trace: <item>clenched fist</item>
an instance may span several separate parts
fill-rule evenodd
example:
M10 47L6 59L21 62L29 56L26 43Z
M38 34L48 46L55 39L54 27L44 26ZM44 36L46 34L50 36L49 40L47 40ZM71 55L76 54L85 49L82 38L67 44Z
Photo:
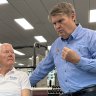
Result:
M74 64L78 63L80 61L80 57L76 52L71 49L67 47L64 47L62 51L62 58L65 60Z

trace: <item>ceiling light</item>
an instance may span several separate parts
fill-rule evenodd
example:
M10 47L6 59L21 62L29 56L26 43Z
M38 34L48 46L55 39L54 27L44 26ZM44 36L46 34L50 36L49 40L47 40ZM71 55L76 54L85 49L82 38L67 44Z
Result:
M25 55L25 54L19 51L15 50L14 49L14 53L18 55Z
M26 30L34 29L34 27L24 18L18 18L20 19L15 19L13 20L23 28Z
M52 49L51 48L51 46L48 46L48 50Z
M2 45L1 42L0 45Z
M20 66L24 66L25 65L21 63L17 64Z
M32 56L31 58L28 59L32 60Z
M89 22L91 23L96 22L96 9L92 10L90 10L90 15Z
M42 36L34 36L34 37L37 41L42 43L43 42L47 42L47 40Z
M7 4L9 2L6 0L0 0L0 5L3 4Z

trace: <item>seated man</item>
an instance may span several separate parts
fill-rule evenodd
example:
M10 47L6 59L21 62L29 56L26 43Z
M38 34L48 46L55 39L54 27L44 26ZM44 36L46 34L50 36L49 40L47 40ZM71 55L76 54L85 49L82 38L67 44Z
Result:
M14 65L15 60L15 56L13 48L11 44L5 43L1 45L0 46L0 96L30 96L30 89L31 87L29 81L28 76L25 72L19 71L18 71L13 67Z

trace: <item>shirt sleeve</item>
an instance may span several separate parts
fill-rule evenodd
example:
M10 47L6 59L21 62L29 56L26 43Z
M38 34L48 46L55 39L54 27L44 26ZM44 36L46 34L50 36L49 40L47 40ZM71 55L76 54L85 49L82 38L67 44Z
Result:
M96 32L94 32L88 44L90 44L88 46L89 52L91 56L91 58L89 58L81 57L79 63L76 64L77 67L81 68L81 69L86 71L89 72L96 73Z
M36 68L32 73L30 77L30 80L31 86L37 85L35 84L37 83L42 79L51 71L55 68L54 63L53 57L51 51L51 49L49 53L49 54L40 62Z
M75 65L83 70L90 72L96 73L96 59L90 59L82 57L81 58L79 62L80 63L78 63Z
M28 73L22 72L21 76L22 75L21 81L20 79L21 83L21 87L22 91L24 89L31 89L31 86L28 75L26 74Z

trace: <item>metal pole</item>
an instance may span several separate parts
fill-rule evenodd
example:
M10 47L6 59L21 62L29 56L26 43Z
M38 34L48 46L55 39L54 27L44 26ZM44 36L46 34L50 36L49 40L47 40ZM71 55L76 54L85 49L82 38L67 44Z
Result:
M35 41L34 45L33 50L34 55L33 53L33 65L35 68L32 69L35 69L36 67L36 45L37 43Z

